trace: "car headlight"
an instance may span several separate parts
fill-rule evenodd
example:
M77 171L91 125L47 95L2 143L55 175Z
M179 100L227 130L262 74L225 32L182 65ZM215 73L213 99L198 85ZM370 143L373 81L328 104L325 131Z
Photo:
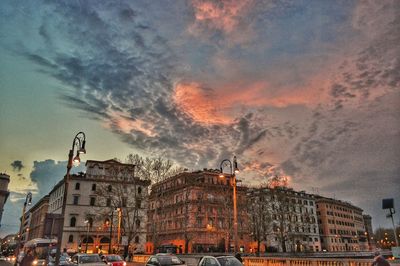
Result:
M108 262L107 265L112 265L112 263Z
M32 263L32 265L37 265L38 263L37 259L36 261L35 259Z
M127 265L126 262L123 262L123 266L126 266Z

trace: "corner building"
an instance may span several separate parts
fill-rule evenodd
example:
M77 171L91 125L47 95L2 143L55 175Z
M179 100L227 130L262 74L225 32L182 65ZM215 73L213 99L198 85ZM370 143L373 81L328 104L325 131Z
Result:
M364 251L368 250L368 245L362 212L363 210L349 203L334 199L317 196L316 202L317 206L318 221L320 229L322 248L330 252L355 251Z
M203 171L191 172L185 172L167 179L152 186L149 200L146 253L153 253L160 247L167 245L173 245L177 247L178 253L215 252L225 252L234 249L233 212L233 188L231 184L231 177L219 177L219 171L203 169ZM238 240L238 246L242 251L249 251L248 217L246 211L246 187L237 186Z

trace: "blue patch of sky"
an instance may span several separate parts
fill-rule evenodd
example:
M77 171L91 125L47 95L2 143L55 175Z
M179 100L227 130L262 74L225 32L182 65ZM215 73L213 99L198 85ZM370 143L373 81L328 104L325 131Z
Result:
M293 1L290 5L280 6L258 15L257 25L257 29L259 37L257 41L268 43L264 55L270 59L278 58L281 56L299 55L314 52L319 49L327 49L323 44L331 44L341 40L344 28L351 30L350 21L354 6L354 1ZM258 52L252 55L256 61L261 56Z

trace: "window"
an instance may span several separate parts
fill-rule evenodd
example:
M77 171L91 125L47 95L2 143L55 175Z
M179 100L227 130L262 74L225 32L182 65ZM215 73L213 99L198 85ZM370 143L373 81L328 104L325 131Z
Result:
M136 220L136 226L139 227L140 227L140 220Z
M73 205L78 205L79 203L79 196L75 195L73 197Z
M142 193L142 189L139 185L138 190L138 194L141 194Z
M109 184L107 188L108 192L112 192L112 186L110 185Z
M106 206L109 207L111 206L111 198L107 198L106 202Z
M96 184L92 184L92 191L96 191Z
M126 207L127 205L127 199L128 198L124 197L122 199L122 207Z
M68 242L69 243L73 243L73 235L69 235Z
M76 183L75 186L75 190L80 190L80 183Z
M76 223L76 218L74 217L73 216L70 220L70 227L75 227Z
M90 206L95 206L95 202L96 198L94 197L90 197Z
M137 243L139 243L139 236L135 236L134 242Z

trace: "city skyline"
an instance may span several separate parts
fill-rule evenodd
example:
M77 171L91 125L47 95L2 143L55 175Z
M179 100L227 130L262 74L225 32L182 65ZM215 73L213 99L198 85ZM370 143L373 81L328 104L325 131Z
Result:
M400 96L399 21L400 3L395 1L213 1L121 1L117 3L72 1L55 3L46 1L27 2L1 1L0 6L0 96L2 100L0 108L0 172L7 172L11 177L9 188L11 195L6 204L0 235L15 232L26 192L32 191L37 202L65 174L67 155L74 135L81 130L87 134L87 153L81 160L124 159L130 152L152 157L160 155L187 169L218 168L221 160L236 155L241 169L240 178L250 184L261 184L269 175L286 175L295 189L352 202L372 216L374 228L392 226L381 206L382 198L394 198L397 210L400 203L399 161L400 157Z

